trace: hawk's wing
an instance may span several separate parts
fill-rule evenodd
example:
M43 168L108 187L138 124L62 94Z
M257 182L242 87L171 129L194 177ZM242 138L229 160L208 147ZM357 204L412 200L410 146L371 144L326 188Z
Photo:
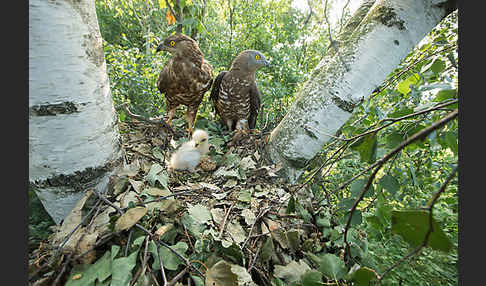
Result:
M221 83L224 76L228 71L221 71L215 79L213 83L210 95L210 98L213 102L213 106L215 110L216 113L219 114L217 108L216 109L216 104L219 98L219 95L221 87Z
M157 86L159 90L162 94L165 94L168 86L171 81L170 78L169 65L169 61L172 61L172 59L169 59L165 64L162 69L162 70L159 75L157 82Z
M260 92L257 87L256 82L253 82L250 88L250 95L249 93L250 99L250 108L249 121L248 121L250 129L254 129L256 125L256 121L260 107L261 103L261 97Z

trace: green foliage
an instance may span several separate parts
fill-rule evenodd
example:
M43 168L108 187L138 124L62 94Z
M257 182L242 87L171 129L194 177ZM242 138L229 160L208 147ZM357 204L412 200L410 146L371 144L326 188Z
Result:
M29 201L28 202L29 215L28 220L28 232L29 252L34 249L37 248L40 242L47 239L52 232L53 231L49 228L55 224L52 219L46 211L43 206L41 202L37 196L33 188L29 187L28 194Z

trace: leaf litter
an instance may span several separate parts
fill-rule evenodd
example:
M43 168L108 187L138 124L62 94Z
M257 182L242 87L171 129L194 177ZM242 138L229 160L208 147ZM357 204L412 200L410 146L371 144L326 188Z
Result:
M209 129L211 149L194 173L167 170L168 158L186 138L173 138L162 130L147 123L135 121L120 123L125 161L122 167L111 179L109 187L104 193L95 195L89 191L50 238L47 246L36 250L37 256L45 255L47 263L36 268L38 274L29 276L34 285L48 285L58 278L65 285L161 285L164 276L173 285L185 285L189 279L193 285L295 285L316 285L343 277L347 269L337 259L344 246L336 246L330 238L331 228L331 219L326 209L326 224L321 223L323 211L316 213L319 225L315 222L312 209L313 194L308 186L290 185L276 175L283 165L267 163L264 155L265 141L261 133L248 133L236 144L230 144L231 136L223 136ZM319 256L317 252L337 254L332 256ZM30 263L39 264L39 260L32 259Z

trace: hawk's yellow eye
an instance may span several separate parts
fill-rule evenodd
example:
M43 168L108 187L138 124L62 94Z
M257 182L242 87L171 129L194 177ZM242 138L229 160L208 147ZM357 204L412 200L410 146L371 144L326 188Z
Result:
M255 55L255 59L258 60L260 59L260 55L256 54L258 55Z
M170 41L170 45L173 46L175 46L175 42L174 41Z

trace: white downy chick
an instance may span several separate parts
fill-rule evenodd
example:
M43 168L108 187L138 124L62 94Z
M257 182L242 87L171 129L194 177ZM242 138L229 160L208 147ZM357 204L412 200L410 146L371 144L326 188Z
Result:
M209 150L208 135L206 131L197 129L199 130L195 130L190 141L183 143L179 149L173 154L170 160L169 167L176 170L188 170L193 173L202 156L206 154Z

